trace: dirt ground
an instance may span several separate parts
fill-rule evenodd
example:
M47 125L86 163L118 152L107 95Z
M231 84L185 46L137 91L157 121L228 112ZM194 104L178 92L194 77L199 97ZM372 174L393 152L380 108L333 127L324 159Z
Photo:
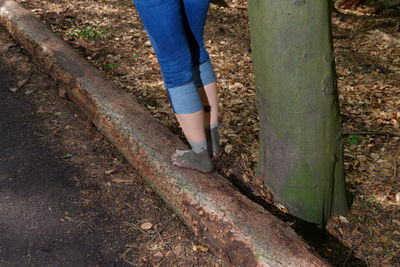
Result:
M85 117L71 101L67 100L55 82L39 71L26 55L20 45L12 41L4 29L0 28L0 222L0 266L222 266L221 262L212 255L204 244L195 237L142 180L140 176L128 165L117 151L87 122Z
M355 198L349 213L331 220L327 228L330 234L326 242L318 248L321 254L336 265L400 266L400 129L400 74L400 11L396 9L384 9L374 12L371 6L359 6L357 10L341 10L344 14L334 13L332 19L343 127L346 136L345 153L346 183ZM17 0L34 13L83 56L111 79L123 90L134 95L150 112L173 132L184 138L169 106L156 57L131 0L112 1L107 0ZM211 4L205 34L206 45L218 77L221 114L220 129L223 152L217 163L218 172L228 178L248 196L268 208L268 196L262 180L255 175L257 159L259 127L255 103L254 71L252 66L248 19L245 0L228 0L228 8ZM350 260L353 254L360 262ZM282 217L291 223L295 219Z

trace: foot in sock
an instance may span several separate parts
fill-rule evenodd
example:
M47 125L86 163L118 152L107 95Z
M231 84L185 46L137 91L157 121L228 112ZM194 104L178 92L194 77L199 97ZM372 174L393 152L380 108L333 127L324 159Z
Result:
M177 150L174 155L173 153L172 160L173 164L179 167L188 168L197 170L201 172L212 172L214 168L212 162L210 158L207 150L203 150L202 152L198 153L197 153L192 150Z
M215 124L210 126L211 127L206 127L207 146L210 156L217 158L220 152L219 139L220 139L218 129L218 123Z

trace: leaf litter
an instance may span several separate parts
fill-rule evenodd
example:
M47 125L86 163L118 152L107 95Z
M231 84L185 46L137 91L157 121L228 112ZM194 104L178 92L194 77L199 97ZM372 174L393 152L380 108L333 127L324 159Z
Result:
M355 196L350 213L331 219L327 227L328 231L369 266L400 266L400 153L400 47L399 42L400 34L398 24L400 12L395 10L388 13L371 15L370 8L365 7L350 15L334 13L332 19L339 93L345 140L344 154L347 187ZM17 0L42 20L92 64L123 90L134 95L148 110L156 118L173 132L184 139L169 105L156 57L134 6L130 0L117 1L105 0L92 1L68 0ZM255 173L257 158L259 130L255 99L254 70L252 64L246 0L227 0L228 7L211 5L205 32L205 42L218 78L221 116L220 127L222 154L216 163L219 172L227 177L237 177L253 195L268 203L269 195L262 180ZM105 38L84 38L84 29L94 29ZM327 251L334 251L328 243ZM79 38L72 33L80 33ZM323 253L328 258L333 256Z

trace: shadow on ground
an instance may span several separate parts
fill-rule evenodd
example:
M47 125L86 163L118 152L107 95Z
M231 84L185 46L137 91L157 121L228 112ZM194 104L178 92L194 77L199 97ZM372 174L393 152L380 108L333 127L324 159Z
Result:
M33 107L24 97L25 92L11 93L10 88L16 87L18 74L6 68L6 65L0 57L0 206L0 266L24 266L28 264L35 266L47 266L55 264L59 266L86 266L97 264L112 266L116 262L113 257L102 254L103 247L104 233L94 230L88 224L80 224L73 218L82 217L83 211L73 203L78 198L77 191L73 178L80 170L69 164L58 154L47 147L39 137L41 129L36 129L35 124L39 119Z

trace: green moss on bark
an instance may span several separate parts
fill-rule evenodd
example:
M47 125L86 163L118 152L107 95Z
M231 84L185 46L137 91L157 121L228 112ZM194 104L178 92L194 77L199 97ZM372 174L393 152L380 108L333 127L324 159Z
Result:
M274 195L277 202L287 207L290 213L304 220L319 224L325 223L331 216L348 211L344 180L340 117L336 84L330 17L329 1L306 0L249 0L248 4L251 30L251 38L257 90L256 94L261 133L258 172L264 176L266 185Z

